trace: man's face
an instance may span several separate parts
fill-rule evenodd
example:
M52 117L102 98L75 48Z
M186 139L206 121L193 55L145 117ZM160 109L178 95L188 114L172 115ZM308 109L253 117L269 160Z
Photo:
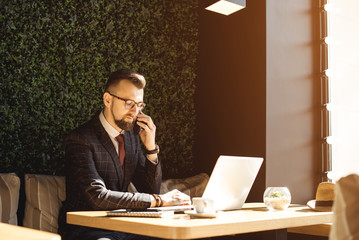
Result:
M136 103L132 108L126 109L126 102L111 95L111 100L110 111L112 115L113 123L109 124L114 124L121 129L128 131L134 127L137 116L139 109ZM120 83L109 91L112 94L124 99L128 99L137 102L143 102L143 97L144 93L143 89L139 89L133 84L127 80L121 80Z

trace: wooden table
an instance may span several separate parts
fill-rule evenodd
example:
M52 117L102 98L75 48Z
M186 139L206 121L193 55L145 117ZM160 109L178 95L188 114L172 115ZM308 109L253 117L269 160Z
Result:
M303 205L291 205L288 209L280 211L268 211L263 204L253 203L248 203L240 210L220 212L216 218L212 219L191 219L187 214L176 214L174 218L150 218L128 217L106 217L106 211L71 212L67 213L67 223L72 224L118 231L167 239L193 239L256 232L272 230L276 230L275 239L287 239L287 228L306 226L331 222L333 213L331 212L316 212Z
M61 239L60 235L53 233L42 231L24 227L12 225L4 223L0 223L0 239L19 240L61 240Z

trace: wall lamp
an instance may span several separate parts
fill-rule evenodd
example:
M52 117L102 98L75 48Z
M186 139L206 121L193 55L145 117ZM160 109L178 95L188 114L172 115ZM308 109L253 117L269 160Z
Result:
M208 10L222 14L227 16L233 13L246 7L246 0L221 0L211 5L204 9Z

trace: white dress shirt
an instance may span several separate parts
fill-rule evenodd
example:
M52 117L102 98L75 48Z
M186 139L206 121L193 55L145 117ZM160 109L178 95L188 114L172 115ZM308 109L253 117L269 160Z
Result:
M117 154L119 154L118 144L118 140L117 142L116 138L119 134L123 134L123 130L122 132L117 131L114 127L110 125L104 116L103 112L102 110L99 116L100 121L102 125L108 134L115 147Z

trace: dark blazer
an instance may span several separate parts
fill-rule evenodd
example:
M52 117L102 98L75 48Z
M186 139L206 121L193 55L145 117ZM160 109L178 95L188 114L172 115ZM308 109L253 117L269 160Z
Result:
M126 152L124 166L122 167L118 156L114 146L109 136L103 127L99 119L99 112L87 123L71 132L64 142L66 165L66 201L64 202L59 215L59 232L66 239L65 235L75 235L87 229L84 228L66 224L66 211L73 211L100 210L108 210L122 208L135 208L140 209L149 207L151 203L150 193L159 193L162 176L162 172L160 163L154 164L145 158L142 152L139 136L134 134L132 130L124 132L124 143ZM133 193L127 192L128 186L132 182L140 193Z

